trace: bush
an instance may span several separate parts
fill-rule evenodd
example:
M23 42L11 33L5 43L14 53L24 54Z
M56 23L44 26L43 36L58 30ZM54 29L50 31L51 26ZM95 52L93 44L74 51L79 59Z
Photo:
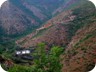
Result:
M28 66L15 65L14 67L10 68L8 72L35 72L34 69L34 67Z
M63 48L55 46L51 48L51 50L48 55L46 52L45 45L46 44L43 43L39 44L39 45L37 49L37 56L39 56L39 58L38 59L34 59L36 60L34 61L37 68L37 71L35 72L61 72L62 64L60 62L60 56L63 52Z

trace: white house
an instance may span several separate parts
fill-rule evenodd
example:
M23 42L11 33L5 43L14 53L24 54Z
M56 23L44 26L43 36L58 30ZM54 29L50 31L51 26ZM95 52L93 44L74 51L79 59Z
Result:
M16 51L17 56L18 55L29 54L32 52L29 50L22 50L20 51Z
M19 51L16 52L17 56L18 55L22 53Z

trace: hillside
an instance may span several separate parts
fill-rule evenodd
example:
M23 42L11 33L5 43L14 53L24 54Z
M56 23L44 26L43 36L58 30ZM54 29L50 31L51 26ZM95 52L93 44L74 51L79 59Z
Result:
M55 0L49 0L51 1L47 0L49 1L44 0L42 3L40 0L31 0L33 1L29 0L9 0L5 2L2 6L0 10L0 27L2 28L1 30L1 34L3 34L5 36L17 37L18 35L27 34L31 32L38 27L43 23L53 17L52 13L54 11L59 7L65 4L66 3L65 0L60 0L59 2L59 0L55 2ZM50 5L50 6L48 5L49 3Z
M28 47L37 46L35 45L41 42L49 43L47 44L49 45L54 45L52 44L56 45L65 46L70 42L71 39L73 35L74 36L76 31L87 24L88 23L92 22L93 15L92 17L93 13L94 15L94 7L92 7L92 3L90 3L88 4L83 6L83 5L72 10L65 11L61 13L55 17L48 21L42 26L35 31L31 34L27 35L26 37L22 38L19 40L18 39L16 43L25 47ZM87 14L83 14L86 12L87 12ZM86 7L86 11L85 9ZM92 15L91 14L92 12Z
M1 60L4 59L6 63L7 58L9 62L11 61L10 67L14 64L14 65L13 69L9 71L12 72L14 71L14 68L18 72L19 68L25 72L29 71L34 70L33 72L41 72L39 71L49 72L56 72L55 69L60 71L59 69L62 68L62 72L86 72L92 69L96 60L96 12L94 5L90 2L82 0L78 1L79 0L58 0L55 4L54 1L56 0L42 0L42 3L41 0L16 0L18 1L13 0L9 0L3 4L1 9L0 12L0 28L1 32L0 33L3 34L0 38L3 39L3 38L8 41L7 39L9 39L9 42L0 43L0 48ZM16 40L12 40L8 37L8 38L4 38L4 36L5 36L16 37L17 39ZM27 52L23 52L27 50L28 54L24 54ZM19 34L21 37L18 38ZM52 65L54 67L50 68ZM61 52L63 52L62 56ZM54 71L50 71L50 69L52 70ZM49 71L48 71L48 67L49 69ZM58 63L61 62L60 64Z
M78 30L75 35L72 39L68 46L67 47L63 56L64 60L63 58L63 66L64 64L62 71L62 72L66 72L64 71L69 72L86 72L92 69L93 68L96 61L95 62L96 58L96 22L92 22L94 23L91 23L85 27L82 27L84 28Z
M49 48L55 45L58 46L64 47L64 54L60 57L63 59L62 63L63 65L62 72L86 72L90 70L94 67L94 65L96 58L96 26L96 11L93 6L92 3L88 2L81 6L78 6L77 8L66 11L63 12L58 15L45 23L41 28L37 29L34 33L30 34L23 38L17 41L16 43L22 47L28 48L28 47L30 48L35 46L39 43L44 42L48 45L47 46L46 48Z
M31 33L35 30L39 28L44 24L50 19L56 16L62 12L68 10L79 6L80 5L81 5L87 1L81 0L56 0L58 1L52 0L47 0L49 1L45 0L42 1L38 0L9 0L5 2L2 6L0 10L0 40L3 41L4 41L16 38L16 39L24 36Z

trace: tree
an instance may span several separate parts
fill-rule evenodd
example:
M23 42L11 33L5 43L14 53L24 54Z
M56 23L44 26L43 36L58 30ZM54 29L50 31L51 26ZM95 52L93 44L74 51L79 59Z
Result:
M59 62L61 61L60 56L63 52L63 48L55 46L51 48L50 52L49 53L48 55L46 52L45 44L44 43L40 43L42 44L39 44L37 50L37 54L36 54L38 57L38 59L35 59L35 64L38 71L36 72L61 72L62 64Z

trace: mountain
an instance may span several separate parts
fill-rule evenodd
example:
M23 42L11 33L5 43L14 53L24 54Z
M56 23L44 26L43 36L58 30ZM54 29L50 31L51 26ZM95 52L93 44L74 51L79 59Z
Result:
M96 17L92 19L95 20L95 21L92 22L86 26L85 26L77 31L75 35L76 36L73 36L71 41L66 48L66 51L65 49L63 57L63 61L62 64L63 62L63 67L62 72L66 72L64 71L69 72L86 72L92 70L93 66L94 67L96 60L96 47L95 49L96 45L96 28L95 28L96 26Z
M48 43L49 46L50 44L53 45L53 44L58 45L67 45L70 41L72 37L73 35L74 37L75 32L80 28L86 25L86 23L90 22L92 20L91 17L93 17L89 15L92 13L93 15L94 11L94 5L93 7L92 3L85 3L85 4L81 6L81 5L78 7L74 9L72 9L65 11L62 12L58 15L54 17L48 21L43 25L39 28L37 29L32 33L23 38L21 38L21 39L17 41L17 44L23 45L25 47L29 47L34 46L39 43L41 42L45 42ZM87 12L87 14L83 14L86 12ZM85 8L87 9L84 9Z
M30 34L25 37L21 38L21 39L16 41L16 42L19 46L27 48L31 48L37 46L37 44L43 42L47 44L46 48L50 48L55 45L58 46L64 47L64 53L61 57L63 61L62 62L63 65L62 72L86 72L92 69L94 65L94 63L96 59L96 27L96 11L93 4L89 2L85 2L84 4L80 5L79 6L69 10L61 12L60 14L54 17L48 21L43 25L35 31L34 32Z
M56 0L58 1L52 0L47 0L49 1L45 0L43 1L37 0L9 0L5 2L2 6L0 10L0 20L1 34L5 35L3 36L8 36L6 35L10 36L15 37L19 35L23 35L21 34L26 33L24 34L32 32L35 29L41 25L46 21L54 16L52 13L59 7L63 5L64 3L65 5L65 0Z
M35 49L39 43L45 43L46 45L46 50L47 48L50 52L50 48L51 48L54 46L62 47L64 49L63 53L64 52L61 56L62 62L61 60L62 65L63 63L62 72L86 72L92 69L93 66L96 59L96 16L96 12L95 7L92 3L85 0L57 0L59 1L53 0L10 0L3 4L0 10L0 28L1 32L0 33L4 35L0 36L6 40L8 39L11 41L3 44L0 44L0 54L5 57L9 59L12 59L14 64L20 63L23 65L22 61L23 63L24 61L24 65L31 65L32 62L30 61L22 60L22 58L18 57L20 58L15 57L14 52L18 49L20 50L21 48L26 50L27 49ZM10 38L4 38L3 36L17 37L17 40L15 40L15 44ZM18 39L18 35L21 35L21 38Z

